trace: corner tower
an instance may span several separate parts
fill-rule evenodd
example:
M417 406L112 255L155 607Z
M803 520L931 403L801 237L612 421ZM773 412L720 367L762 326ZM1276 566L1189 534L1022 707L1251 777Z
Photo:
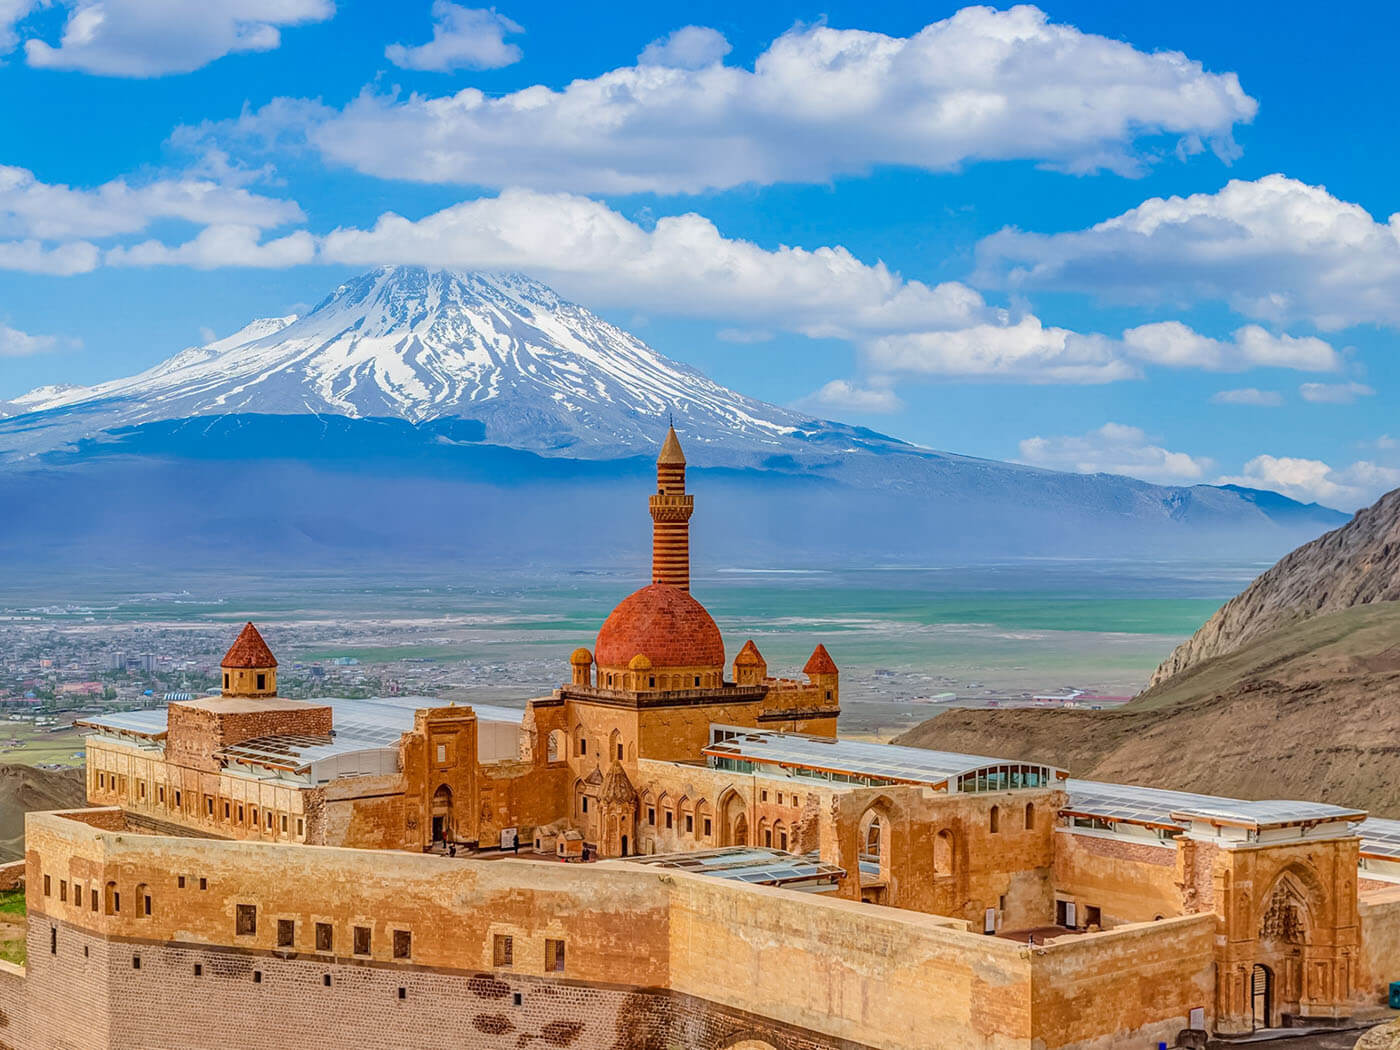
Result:
M657 461L657 493L650 497L650 511L653 521L653 559L652 582L669 584L689 593L689 522L694 506L694 497L686 493L686 459L673 426L668 431Z
M248 621L221 662L223 682L222 693L224 697L255 698L275 697L277 693L277 660L254 625Z

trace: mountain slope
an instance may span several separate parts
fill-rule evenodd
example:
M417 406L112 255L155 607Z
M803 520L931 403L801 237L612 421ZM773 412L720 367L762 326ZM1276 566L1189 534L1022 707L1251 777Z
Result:
M55 559L242 556L252 542L246 520L226 505L237 484L259 492L260 527L285 529L284 542L257 555L303 561L357 553L429 559L466 551L503 558L535 556L550 535L581 546L631 527L629 498L642 486L672 413L694 469L709 472L705 508L726 525L709 533L727 559L981 560L1029 555L1250 557L1286 549L1346 519L1336 511L1242 488L1160 486L1120 476L1071 474L924 449L866 429L811 417L730 391L525 276L388 267L348 280L305 316L259 319L225 339L187 350L136 376L89 387L44 387L15 400L0 423L0 499L24 512L0 519L0 549L47 552Z
M1301 798L1363 807L1378 816L1400 819L1400 707L1394 702L1400 683L1400 602L1378 602L1310 618L1258 635L1232 653L1207 659L1117 711L1078 711L1038 709L950 710L906 732L896 742L913 746L1040 760L1064 767L1080 777L1244 798Z
M790 452L807 432L828 429L806 417L731 392L525 276L387 267L345 283L305 316L257 320L229 338L188 350L137 376L90 387L37 391L15 402L33 414L53 420L58 411L87 431L128 427L155 421L241 413L330 415L352 418L394 418L416 423L451 417L480 420L488 443L576 457L608 458L644 450L641 421L654 425L674 410L693 447L746 445ZM32 421L31 440L14 424L0 439L0 449L35 450L52 445L56 436L43 418Z
M1148 685L1157 687L1209 659L1235 651L1247 643L1281 627L1319 615L1369 603L1400 600L1400 490L1394 490L1361 512L1345 525L1293 551L1228 602L1157 668Z

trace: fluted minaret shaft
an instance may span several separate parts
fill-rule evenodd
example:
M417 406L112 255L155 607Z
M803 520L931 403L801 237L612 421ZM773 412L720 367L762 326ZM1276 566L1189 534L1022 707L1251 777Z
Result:
M693 496L685 493L686 461L675 431L670 428L657 461L657 493L650 497L650 510L653 521L653 583L666 583L689 591L689 520L693 511Z

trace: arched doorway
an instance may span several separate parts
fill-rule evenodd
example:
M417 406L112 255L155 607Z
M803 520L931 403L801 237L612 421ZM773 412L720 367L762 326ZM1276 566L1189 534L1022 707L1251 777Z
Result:
M719 831L719 846L748 845L749 833L745 802L738 792L730 788L721 794L718 803Z
M453 796L450 788L444 784L437 789L432 798L431 815L432 843L451 841L454 834L453 813Z
M1263 964L1256 964L1252 970L1250 987L1253 1021L1254 1029L1273 1027L1273 971Z
M861 899L869 903L885 904L890 903L891 863L890 821L882 799L865 811L858 824L858 865Z

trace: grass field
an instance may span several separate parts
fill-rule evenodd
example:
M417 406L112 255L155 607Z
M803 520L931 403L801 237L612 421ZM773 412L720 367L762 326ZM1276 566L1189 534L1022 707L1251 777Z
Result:
M25 936L27 927L25 893L22 889L0 893L0 959L18 965L24 965L27 957Z
M0 721L0 761L31 766L46 763L53 763L70 766L81 765L84 748L83 734L71 728L48 733L28 722Z

